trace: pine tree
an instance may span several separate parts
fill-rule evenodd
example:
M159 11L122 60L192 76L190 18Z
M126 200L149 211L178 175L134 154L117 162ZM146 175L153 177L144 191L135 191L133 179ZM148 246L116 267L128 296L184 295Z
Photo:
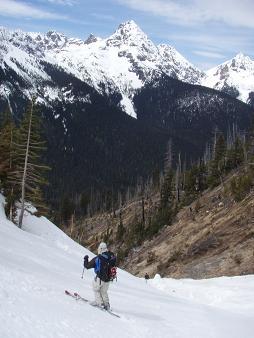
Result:
M166 224L170 223L173 215L174 203L175 196L174 191L174 172L172 168L172 161L173 157L172 146L172 142L170 139L167 144L164 163L164 172L161 178L160 189L160 204L158 210L154 216L151 220L151 224L147 230L149 235L153 235L158 232L160 228Z
M217 133L215 138L214 145L214 149L213 158L211 162L210 160L209 171L209 176L208 181L210 186L215 186L220 183L221 180L222 182L222 176L225 171L226 167L226 143L223 134L219 135L219 137L217 137Z
M86 216L87 212L87 208L89 203L89 197L84 191L81 195L80 200L80 213L82 216Z
M42 140L41 131L41 121L38 115L34 104L35 100L33 99L30 103L21 123L17 134L16 141L14 144L15 152L14 150L13 160L15 164L15 167L11 174L12 178L12 183L20 186L20 199L21 207L18 225L21 229L22 225L25 208L25 201L31 202L41 212L46 210L42 194L41 187L47 183L44 177L46 172L50 168L41 163L41 155L45 148L45 141Z
M162 208L165 208L171 205L171 204L173 197L172 187L174 174L172 169L169 169L166 173L164 177L164 180L161 189L161 196L160 203Z
M14 169L15 164L13 159L14 153L14 143L17 130L10 111L8 106L3 114L1 126L0 137L0 186L3 190L6 200L5 210L8 218L13 221L16 213L15 202L18 198L18 190L11 181L11 173Z
M176 202L179 203L180 201L181 185L182 187L181 181L182 177L182 168L181 159L181 155L179 152L178 157L178 162L175 175L175 184L176 198Z
M4 184L6 180L8 171L10 170L12 164L11 157L11 153L13 142L13 134L15 127L11 117L11 113L8 107L4 113L3 114L0 133L0 176L1 186L4 186Z
M172 167L173 152L172 151L172 140L170 139L167 144L164 162L164 171L161 185L160 194L160 206L161 208L165 208L169 206L170 205L171 207L171 203L173 196L173 191L172 193L173 187L173 177L174 175Z
M125 233L125 229L123 225L122 216L122 211L120 208L119 215L119 223L117 228L116 239L118 241L122 241L123 239L123 237Z
M67 225L71 219L72 216L74 212L74 205L71 199L70 199L68 195L64 195L60 204L60 222L62 222Z
M244 152L244 147L243 143L239 137L236 137L236 138L233 144L227 153L227 162L226 167L227 165L227 170L230 170L235 168L241 164L244 160L244 156L245 150Z
M193 165L185 174L185 183L184 187L185 193L185 203L188 204L195 198L198 192L198 185L197 187L198 179L198 174L199 172L198 167L197 165Z

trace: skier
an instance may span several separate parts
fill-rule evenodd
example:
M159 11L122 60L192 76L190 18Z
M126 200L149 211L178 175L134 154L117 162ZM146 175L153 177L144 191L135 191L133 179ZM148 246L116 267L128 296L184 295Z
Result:
M148 274L147 272L145 275L145 277L146 283L150 278Z
M109 301L108 292L109 284L113 277L111 275L111 268L116 266L116 257L112 252L108 251L106 243L102 242L98 248L98 255L91 260L90 262L88 261L89 257L87 254L84 258L84 267L87 269L95 268L94 269L96 275L93 282L93 288L95 297L95 301L91 304L97 306L102 307L107 310L110 310L110 305ZM113 270L116 271L116 269Z

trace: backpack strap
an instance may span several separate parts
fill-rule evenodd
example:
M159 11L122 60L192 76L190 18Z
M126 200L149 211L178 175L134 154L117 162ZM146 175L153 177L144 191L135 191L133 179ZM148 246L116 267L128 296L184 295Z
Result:
M95 260L94 271L96 275L97 275L97 274L100 270L100 264L101 264L99 256L97 256Z

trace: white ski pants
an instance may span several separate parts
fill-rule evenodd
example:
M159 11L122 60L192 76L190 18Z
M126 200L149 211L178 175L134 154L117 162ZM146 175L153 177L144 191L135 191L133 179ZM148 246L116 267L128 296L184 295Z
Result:
M108 306L109 304L108 290L110 282L104 282L99 279L100 278L95 278L93 282L93 287L95 298L95 300L96 304L101 305L99 306L104 305Z

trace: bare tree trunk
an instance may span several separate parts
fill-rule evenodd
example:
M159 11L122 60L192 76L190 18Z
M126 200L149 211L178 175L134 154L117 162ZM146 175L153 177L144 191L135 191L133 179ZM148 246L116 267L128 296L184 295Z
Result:
M172 140L170 139L167 144L166 152L165 156L164 165L164 174L169 171L172 167L173 154L172 153Z
M180 201L180 187L181 171L182 171L181 166L181 156L179 152L178 157L178 163L176 171L175 180L176 199L176 202L179 203Z
M28 133L27 140L26 152L24 168L22 180L22 185L21 204L21 208L18 225L19 228L22 228L23 219L24 215L25 203L25 189L27 172L27 168L29 151L30 143L31 129L33 110L33 99L31 103L31 108Z
M145 224L145 208L144 197L142 197L142 221L143 227Z
M72 235L74 231L74 222L75 214L73 213L71 217L70 224L70 236L72 239Z

